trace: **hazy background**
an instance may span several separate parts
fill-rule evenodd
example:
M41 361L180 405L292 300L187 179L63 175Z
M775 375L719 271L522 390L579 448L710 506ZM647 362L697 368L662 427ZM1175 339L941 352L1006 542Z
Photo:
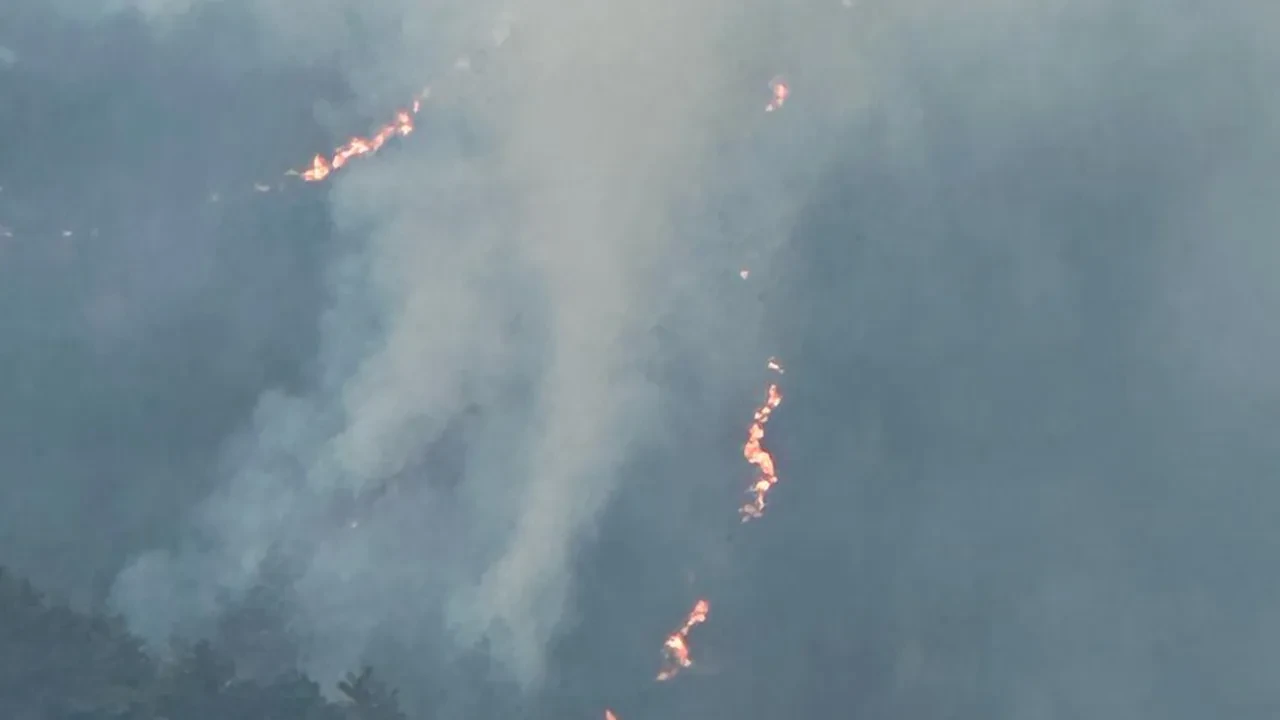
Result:
M1258 3L936 1L787 3L657 0L606 3L216 2L55 3L11 0L0 7L0 220L1 407L0 560L77 604L114 608L162 653L172 636L215 636L254 674L301 666L325 682L367 660L383 668L411 705L446 717L569 716L773 718L792 715L991 718L1275 717L1280 626L1273 572L1280 402L1275 180L1278 13ZM314 153L382 121L427 83L435 90L414 135L320 185L254 192ZM773 353L786 361L785 400L767 436L783 477L764 522L740 527L733 512L750 477L739 448ZM660 643L699 594L712 600L711 620L692 636L698 672L655 687ZM769 79L783 72L794 92L783 112L764 114Z

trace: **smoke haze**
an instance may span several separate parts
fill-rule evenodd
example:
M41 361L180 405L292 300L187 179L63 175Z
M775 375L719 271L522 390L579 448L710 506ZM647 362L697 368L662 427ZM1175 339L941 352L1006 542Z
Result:
M346 259L320 340L321 388L301 396L265 394L227 480L196 512L196 534L177 549L146 553L121 573L114 600L157 643L187 622L215 616L224 593L236 601L256 582L263 562L282 547L305 558L299 614L353 636L320 642L332 655L331 673L356 661L371 628L348 619L357 605L376 621L407 602L422 603L426 578L440 589L449 624L466 643L487 636L521 682L529 687L541 679L543 656L568 601L572 548L609 498L626 455L658 428L648 335L669 311L676 280L698 284L703 273L679 247L693 245L724 263L723 239L675 223L680 201L709 181L703 171L718 133L740 134L759 119L734 97L751 87L731 74L737 59L721 53L739 43L717 29L731 8L673 2L574 8L535 4L513 9L519 23L514 42L481 49L495 53L491 97L463 107L492 138L470 157L415 157L416 147L336 179L333 200L334 224L361 232L363 247ZM430 27L444 9L337 4L305 11L268 4L253 8L272 45L315 57L362 57L348 77L368 107L439 72L419 49L423 38L394 35L366 48L351 28ZM367 528L334 525L326 509L340 490L364 496L413 464L455 416L472 405L484 418L468 439L469 453L486 458L470 465L455 492L422 497L418 519L388 535L377 506ZM370 554L383 542L416 549L397 560L406 564L451 537L475 556L460 564L448 552L406 579ZM498 21L493 8L467 8L443 37L485 37L467 29ZM518 313L537 317L526 337L513 339L508 332ZM140 9L171 26L178 8L147 5ZM518 402L493 396L504 383L522 388ZM430 483L434 468L417 469ZM716 302L694 295L683 302ZM318 19L299 26L299 14Z
M0 559L82 603L108 602L152 643L229 632L263 587L280 593L281 645L240 649L264 673L297 663L326 680L367 661L386 666L412 702L452 717L498 714L484 699L501 677L542 698L538 716L694 714L741 718L810 714L984 717L1271 717L1280 700L1270 675L1280 641L1274 572L1280 344L1274 225L1278 13L1260 5L1133 2L809 2L629 0L601 3L172 2L16 4L0 21L1 130L0 171L0 238L5 422L0 437L11 479L0 486ZM212 192L270 177L404 104L426 84L433 89L414 134L315 187L212 203ZM764 522L738 528L733 512L750 477L739 450L772 354L786 361L785 401L769 428L782 479ZM694 631L700 674L652 690L661 641L697 594L711 597L711 620ZM781 112L765 113L769 79L783 74L794 92ZM491 656L497 668L469 666L472 651Z

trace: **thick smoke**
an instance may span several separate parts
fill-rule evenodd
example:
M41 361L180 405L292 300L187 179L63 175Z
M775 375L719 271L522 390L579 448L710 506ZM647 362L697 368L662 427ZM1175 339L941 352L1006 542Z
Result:
M303 664L328 679L351 668L371 646L446 632L463 647L483 637L527 687L555 674L561 694L593 697L608 675L584 671L576 688L546 660L549 646L585 667L626 665L621 691L649 677L662 631L688 607L685 582L713 584L713 620L701 628L707 671L688 694L734 718L863 712L872 716L1175 717L1275 707L1276 583L1272 580L1277 340L1274 242L1276 10L1239 3L880 0L786 3L669 0L461 5L260 1L246 4L272 65L337 65L357 91L352 110L377 117L430 82L439 101L410 140L342 171L326 189L340 246L327 268L328 298L310 386L262 393L252 418L223 445L213 491L189 516L187 537L134 558L114 584L113 601L151 640L205 632L226 607L285 565ZM770 430L784 476L764 532L724 537L716 512L731 516L742 462L734 452L761 360L774 352L788 360L787 400ZM182 37L214 3L140 3L160 37ZM783 112L764 115L768 78L786 72L794 92ZM559 632L611 639L608 652L556 647ZM592 593L574 585L582 548L591 551ZM472 71L450 71L459 53L471 54Z
M655 431L657 390L648 374L652 332L672 307L675 290L695 284L709 255L722 262L724 240L676 223L683 204L711 178L704 169L721 132L740 133L761 114L744 110L765 99L765 76L743 84L721 26L742 9L727 3L662 1L575 7L540 2L506 9L470 7L419 38L409 32L447 14L417 3L389 6L308 4L305 13L265 2L259 19L286 55L356 57L349 76L370 107L450 69L419 48L433 37L470 39L492 58L485 75L449 75L444 92L458 92L469 122L491 135L475 153L441 151L436 137L351 169L334 181L334 221L361 243L333 272L334 305L324 319L319 388L301 396L268 393L227 464L227 480L197 512L195 533L178 549L145 554L123 572L115 588L116 603L157 642L177 631L195 632L227 600L243 596L274 552L304 558L298 600L313 640L312 667L333 674L355 662L378 623L410 607L440 605L460 641L488 638L523 684L539 680L547 644L560 626L571 587L574 549L610 497L624 462ZM421 456L456 416L477 405L482 420L469 434L464 478L445 478ZM388 485L418 505L416 518L400 517L390 502L374 502L366 519L335 522L330 508L341 497L365 498ZM354 25L403 29L370 49L350 37ZM497 9L517 17L510 42L499 28ZM173 24L172 8L143 7ZM685 293L681 302L706 305L704 296ZM406 472L426 483L402 488ZM445 483L459 483L450 493L429 489Z

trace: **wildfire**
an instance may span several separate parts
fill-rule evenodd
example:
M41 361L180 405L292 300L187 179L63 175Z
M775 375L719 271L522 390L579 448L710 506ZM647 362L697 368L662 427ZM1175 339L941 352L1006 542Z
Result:
M687 638L689 633L694 626L706 621L709 611L709 602L704 599L698 599L683 625L669 636L663 646L664 660L664 665L656 677L656 681L664 681L672 678L682 670L692 665Z
M306 168L289 170L286 175L296 176L308 183L321 182L355 158L376 153L393 138L409 136L415 129L415 119L429 95L429 87L416 96L408 107L397 110L392 121L377 128L367 137L353 137L327 155L317 153ZM784 399L779 384L770 382L767 386L765 401L755 410L743 449L743 456L756 470L756 475L746 493L751 498L738 509L743 523L763 517L768 493L778 481L774 458L763 446L767 422ZM668 636L662 646L662 664L655 678L659 682L669 680L694 664L690 653L689 636L693 628L707 620L710 608L708 599L698 599L682 625ZM792 92L783 76L777 76L768 83L771 97L764 109L768 112L780 111ZM494 30L494 46L500 46L508 39L510 18L506 18L503 25ZM284 189L284 185L255 182L251 187L253 192L266 193ZM462 55L454 64L454 72L465 72L471 69L471 57ZM781 375L786 372L777 358L769 358L766 364L767 370ZM752 276L752 270L742 266L737 274L744 282ZM10 228L0 225L0 238L11 238L15 235ZM620 720L610 708L604 708L604 720ZM209 195L209 202L222 202L223 194L215 192ZM63 238L73 237L73 231L68 229L61 232ZM348 527L359 528L359 521L351 520ZM852 5L854 0L842 0L846 6ZM98 234L95 228L89 236Z
M770 87L772 94L772 98L765 108L766 113L781 109L790 94L790 89L784 79L779 77L774 79L770 83Z
M761 445L765 435L765 427L773 412L782 402L783 397L778 385L770 382L767 389L765 402L755 411L753 420L748 429L748 438L743 447L744 459L758 469L758 476L746 493L753 498L739 508L743 523L762 517L765 509L767 494L778 480L772 455ZM785 372L777 358L770 358L767 364L767 368L780 374Z
M409 109L397 110L394 121L379 127L370 137L353 137L334 151L330 157L318 153L312 160L311 166L303 170L291 170L286 174L299 176L304 182L318 182L324 180L333 172L341 168L354 158L375 153L393 137L410 135L414 129L413 119L421 109L422 102L429 95L429 89L425 89L413 100Z

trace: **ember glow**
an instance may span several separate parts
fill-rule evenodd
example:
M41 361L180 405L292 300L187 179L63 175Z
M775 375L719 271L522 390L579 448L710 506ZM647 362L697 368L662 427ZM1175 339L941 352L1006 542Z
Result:
M341 168L354 158L375 153L393 137L410 135L414 129L413 119L421 109L422 101L426 99L430 89L426 89L415 98L409 109L397 110L394 121L379 127L370 137L354 137L333 151L330 157L318 153L312 160L310 167L302 170L291 170L286 174L299 176L304 182L318 182L324 180L333 172Z
M709 602L704 599L698 599L683 625L669 636L663 646L663 651L665 658L663 667L656 677L656 681L665 681L677 675L681 670L693 666L687 638L692 628L698 624L706 621L709 611Z
M778 481L773 457L762 445L765 435L765 428L774 410L781 404L783 397L778 385L771 382L767 388L765 402L755 411L752 423L748 426L748 438L743 447L743 454L748 463L757 468L758 475L747 492L752 498L739 509L743 522L762 517L766 506L766 496L769 491ZM777 359L771 357L767 364L768 369L781 374L785 371Z
M770 82L770 87L772 94L772 98L765 108L766 113L781 109L790 93L789 85L780 76Z

